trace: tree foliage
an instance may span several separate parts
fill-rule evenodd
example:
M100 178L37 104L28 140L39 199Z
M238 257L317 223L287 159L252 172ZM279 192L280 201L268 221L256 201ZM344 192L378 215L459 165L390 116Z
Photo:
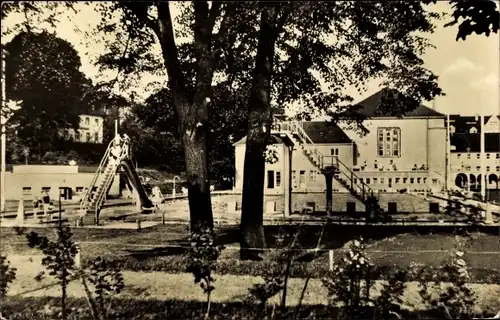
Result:
M47 32L38 33L20 32L4 47L8 53L6 59L6 94L8 99L22 101L21 108L14 112L10 120L11 124L16 126L17 136L24 146L43 155L43 151L51 150L54 143L60 139L61 128L79 128L79 113L87 111L89 107L82 100L91 84L80 70L81 64L79 55L70 43Z

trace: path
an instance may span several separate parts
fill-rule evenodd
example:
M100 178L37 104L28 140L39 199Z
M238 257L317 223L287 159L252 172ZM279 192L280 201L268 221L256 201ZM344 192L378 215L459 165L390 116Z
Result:
M199 286L193 282L193 275L185 273L174 274L163 272L141 272L123 271L126 288L117 298L150 299L164 300L171 299L198 301L203 302L205 298ZM39 282L32 279L42 270L40 263L40 256L31 257L23 256L9 256L8 259L17 270L17 278L10 287L8 295L28 297L56 296L60 295L58 286L51 286L53 280L49 278ZM226 275L216 275L215 289L211 296L214 302L231 302L244 300L249 296L248 289L254 284L262 282L261 277ZM472 284L473 289L478 293L478 310L489 311L495 313L500 309L500 285L490 285ZM328 304L327 292L319 279L311 279L303 304ZM403 300L404 307L411 310L423 308L417 293L417 284L409 281ZM288 300L291 306L297 303L305 279L291 278L289 284ZM72 282L69 287L70 296L77 297L84 297L84 293L79 282ZM278 302L279 297L275 297L272 302ZM35 290L44 286L49 286L40 290ZM382 283L378 281L378 286Z

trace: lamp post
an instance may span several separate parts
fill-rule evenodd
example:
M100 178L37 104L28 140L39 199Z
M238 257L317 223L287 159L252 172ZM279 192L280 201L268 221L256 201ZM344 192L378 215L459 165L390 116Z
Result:
M173 181L173 195L172 193L174 200L176 197L176 187L175 189L176 184L175 184L176 179L179 179L179 181L181 180L180 177L176 176L174 176Z
M486 173L485 143L484 122L484 115L481 115L479 119L480 119L480 150L481 170L481 174L480 172L481 180L481 197L483 201L486 201L486 182L487 184Z

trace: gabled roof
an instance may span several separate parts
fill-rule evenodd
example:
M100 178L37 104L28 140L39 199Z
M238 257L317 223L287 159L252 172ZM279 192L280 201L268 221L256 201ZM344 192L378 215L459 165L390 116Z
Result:
M480 118L475 116L450 115L450 124L454 126L455 130L455 133L470 133L470 128L475 127L478 133L481 132ZM495 116L484 116L484 124L486 125L492 117L496 117L500 120L500 116L493 115ZM499 130L500 132L500 127Z
M399 94L395 89L384 88L355 105L359 107L355 112L369 118L386 117L396 117L388 111L380 109L382 98L388 95L396 96ZM408 113L403 116L404 118L419 117L446 117L445 115L423 105L420 105L418 108Z
M321 121L302 121L303 128L307 134L315 144L329 143L331 144L352 143L351 139L346 135L342 129L335 124L331 122ZM245 137L233 144L233 146L245 144L246 142L246 137ZM284 142L278 137L273 136L273 139L275 139L275 144L280 144Z
M450 136L450 144L456 148L451 152L480 152L480 133L456 133ZM485 133L485 152L496 153L500 152L500 133ZM471 148L468 150L466 149Z

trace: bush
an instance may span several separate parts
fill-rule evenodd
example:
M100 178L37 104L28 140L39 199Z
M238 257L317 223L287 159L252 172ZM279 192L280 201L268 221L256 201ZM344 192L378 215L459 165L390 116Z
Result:
M13 282L15 280L16 276L16 269L10 266L10 264L6 257L2 255L0 255L0 301L4 301L9 284ZM1 319L2 311L2 305L0 302L0 317Z

